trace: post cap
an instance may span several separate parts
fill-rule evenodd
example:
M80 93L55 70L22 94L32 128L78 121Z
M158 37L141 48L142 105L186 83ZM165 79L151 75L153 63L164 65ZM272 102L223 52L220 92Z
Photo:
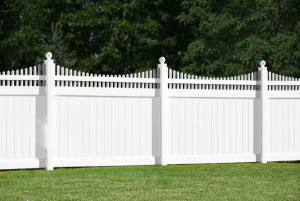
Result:
M159 60L160 63L163 64L165 63L166 59L164 57L160 57Z
M261 62L260 60L260 63L261 67L265 67L266 63L263 59Z
M48 59L46 60L50 60L52 57L52 53L51 52L47 52L45 55L45 57Z

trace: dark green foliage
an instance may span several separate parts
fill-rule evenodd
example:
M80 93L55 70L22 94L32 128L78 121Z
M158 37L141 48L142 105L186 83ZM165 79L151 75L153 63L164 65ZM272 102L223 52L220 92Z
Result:
M50 37L44 37L43 40L44 45L43 47L43 51L46 52L51 52L53 56L52 55L52 59L54 59L54 62L63 66L71 67L75 65L76 59L70 60L68 59L71 57L64 46L62 37L63 37L62 33L61 32L61 26L60 22L56 22L54 26L53 22L51 26L52 36ZM43 62L44 58L37 57L36 62L38 64Z
M0 4L0 71L33 65L36 62L43 62L45 51L51 51L58 64L62 66L75 68L93 73L120 74L141 71L157 67L158 57L163 56L167 59L168 66L174 69L199 75L220 76L228 76L246 73L256 70L259 65L259 61L263 59L267 61L267 66L271 71L291 76L300 76L300 2L296 0L247 0L150 0L75 0L71 1L51 0L2 0ZM56 30L51 25L60 22Z
M250 72L257 69L258 63L262 59L266 60L269 70L286 75L293 76L299 76L300 70L300 39L299 34L300 12L300 1L281 1L269 0L265 1L253 0L248 1L236 0L219 1L211 0L205 0L191 1L187 0L182 2L184 12L178 17L192 32L191 38L191 43L187 46L187 50L184 55L184 61L186 66L183 71L199 74L226 76Z

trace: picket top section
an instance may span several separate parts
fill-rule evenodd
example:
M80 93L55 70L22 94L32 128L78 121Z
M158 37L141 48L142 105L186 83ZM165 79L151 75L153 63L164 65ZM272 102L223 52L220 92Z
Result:
M52 70L48 69L48 74L50 73L55 82L55 88L60 87L87 87L110 88L133 88L154 89L158 89L159 87L158 83L160 83L159 69L155 69L132 74L116 75L104 75L78 71L62 67L57 64L56 68L50 51L45 54L46 59L43 66L50 66L47 64L53 64ZM240 90L251 91L260 90L261 81L259 77L261 70L242 75L226 77L206 77L189 74L177 71L167 67L166 60L163 56L159 60L158 68L161 67L166 70L166 82L168 85L168 89L181 89L214 90ZM41 87L45 86L46 74L46 69L41 65L18 70L14 70L0 73L0 87L28 86L37 87ZM265 69L268 75L265 84L268 84L268 90L300 90L300 79L277 74L267 71L266 62L261 60L259 69Z

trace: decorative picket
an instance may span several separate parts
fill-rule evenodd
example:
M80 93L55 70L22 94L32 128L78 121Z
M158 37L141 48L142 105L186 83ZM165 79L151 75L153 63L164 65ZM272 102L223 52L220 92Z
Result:
M147 88L145 89L152 88L157 88L155 79L157 79L157 73L156 69L151 70L144 72L131 74L121 75L103 75L91 74L84 72L78 71L62 67L58 65L56 69L56 76L55 80L56 82L55 86L60 87L84 87L107 88Z
M255 82L243 82L246 81L256 81L258 72L254 72L247 74L239 76L225 77L200 77L180 72L170 69L169 70L168 79L170 84L168 84L168 88L171 89L184 89L217 90L258 90L255 88L256 84ZM180 83L192 83L190 84L178 84Z
M202 77L168 69L164 58L160 58L158 68L144 72L122 75L101 75L78 71L54 64L51 53L47 53L44 64L23 69L0 73L0 169L45 168L50 171L55 167L130 165L213 163L244 162L258 162L300 160L300 79L279 75L268 71L263 60L258 71L242 75L227 77Z

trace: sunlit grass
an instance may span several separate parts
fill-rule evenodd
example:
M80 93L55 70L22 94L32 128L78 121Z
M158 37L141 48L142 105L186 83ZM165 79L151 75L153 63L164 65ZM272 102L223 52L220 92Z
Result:
M0 171L0 200L221 200L300 200L300 162L291 162L289 163L272 163L264 164L254 163L232 164L213 164L191 165L146 166L110 167L70 168L60 168L53 171L37 170L26 170Z

